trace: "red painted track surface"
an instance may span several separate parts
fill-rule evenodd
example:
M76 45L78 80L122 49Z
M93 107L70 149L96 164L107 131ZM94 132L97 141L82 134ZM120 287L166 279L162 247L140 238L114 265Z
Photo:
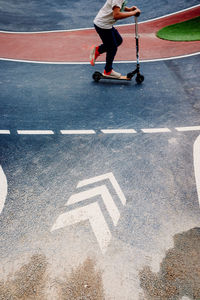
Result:
M83 30L70 31L62 32L38 33L10 33L0 32L0 58L34 61L53 62L88 62L89 52L91 45L101 43L94 29L87 29ZM165 26L180 22L196 17L200 15L200 6L194 8L155 20L150 21L139 24L140 44L140 57L142 60L155 59L159 59L184 55L195 53L200 51L200 41L190 42L174 42L162 40L156 37L156 32ZM118 27L118 28L123 37L124 42L119 49L115 60L135 60L135 50L134 25L126 25ZM102 55L98 61L104 61L106 56Z

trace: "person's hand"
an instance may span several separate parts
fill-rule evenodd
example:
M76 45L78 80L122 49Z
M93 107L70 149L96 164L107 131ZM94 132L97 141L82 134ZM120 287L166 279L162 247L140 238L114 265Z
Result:
M138 17L139 17L141 12L140 9L137 8L133 11L135 12L135 16Z
M130 9L130 11L134 11L138 8L136 6L132 6Z

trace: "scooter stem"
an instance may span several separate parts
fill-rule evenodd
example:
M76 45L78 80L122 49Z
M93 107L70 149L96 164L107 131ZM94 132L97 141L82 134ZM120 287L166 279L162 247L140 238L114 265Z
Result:
M136 75L136 82L139 84L143 82L144 80L144 76L140 74L140 70L139 55L139 42L138 27L137 16L135 16L135 31L136 47L136 54L137 62L136 69L133 71L127 74L127 78L130 79L135 75Z
M139 67L139 42L138 27L138 18L139 17L135 16L135 32L136 46L136 54L137 64Z
M135 16L135 37L138 38L139 38L138 33L138 18L139 17Z

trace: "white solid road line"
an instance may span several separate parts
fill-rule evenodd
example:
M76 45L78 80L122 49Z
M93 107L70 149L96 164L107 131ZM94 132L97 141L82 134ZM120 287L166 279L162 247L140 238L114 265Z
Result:
M75 62L77 61L71 62L68 61L64 62L60 62L42 61L25 60L19 59L14 59L4 58L0 58L0 61L7 61L25 63L41 64L64 65L90 65L90 62ZM195 52L197 53L194 53L183 55L171 57L162 58L152 59L143 60L139 61L142 63L148 63L155 62L172 60L177 59L186 58L194 56L200 55L200 52ZM114 61L119 64L129 64L136 63L136 60L126 61L116 61L118 60ZM105 64L105 61L101 61L103 62L96 62L96 64L102 65L100 64Z
M199 135L195 142L193 148L194 167L195 176L197 191L199 203L200 206L200 137Z
M5 175L3 170L1 166L0 167L0 215L2 211L4 206L7 195L7 182L6 175Z

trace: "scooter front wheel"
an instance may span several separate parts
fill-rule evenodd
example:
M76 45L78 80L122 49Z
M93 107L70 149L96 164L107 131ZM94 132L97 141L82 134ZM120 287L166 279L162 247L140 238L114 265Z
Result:
M136 79L135 79L138 84L141 84L144 80L144 76L140 74L139 73L136 77Z

